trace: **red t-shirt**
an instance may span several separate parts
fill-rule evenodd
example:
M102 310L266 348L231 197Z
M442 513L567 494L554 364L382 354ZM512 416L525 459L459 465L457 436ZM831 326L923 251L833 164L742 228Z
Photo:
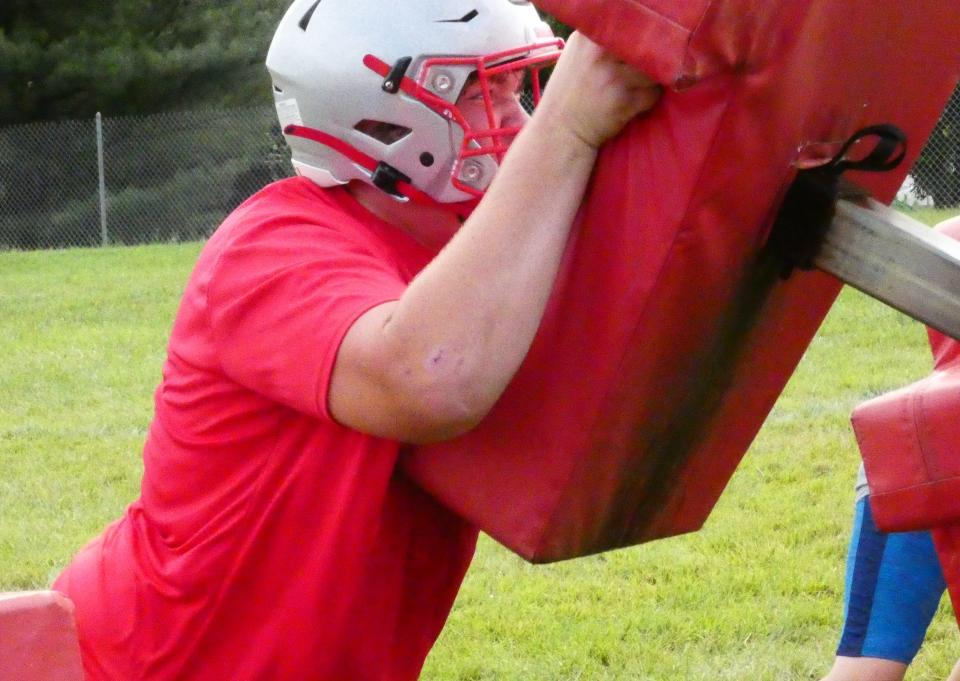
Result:
M326 407L329 381L339 343L352 323L370 307L399 298L409 280L434 256L406 234L369 214L343 189L323 190L302 177L272 184L238 208L208 242L187 285L173 329L146 446L141 497L98 538L82 550L53 586L73 598L86 670L91 680L383 680L415 679L446 618L474 550L477 532L404 479L395 466L401 445L339 426Z

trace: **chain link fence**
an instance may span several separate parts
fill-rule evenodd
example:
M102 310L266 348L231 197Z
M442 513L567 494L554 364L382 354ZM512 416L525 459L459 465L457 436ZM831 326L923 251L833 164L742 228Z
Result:
M22 125L0 129L0 249L33 249L191 241L207 238L229 212L262 186L292 173L289 155L272 106L254 108L173 113L141 117L103 118L101 127L96 120ZM102 161L105 211L101 211L100 169Z
M97 145L94 120L34 124L0 129L0 248L34 249L61 246L91 245L98 242L99 232Z
M897 196L897 206L903 209L914 208L927 208L950 209L960 213L960 85L958 85L948 102L936 126L929 137L923 150Z
M102 127L95 120L34 124L0 128L0 249L37 249L190 241L206 239L230 211L265 184L292 174L288 151L271 105L256 108L186 112L102 120ZM958 87L896 200L902 209L931 208L960 210L960 91ZM101 178L106 194L100 197Z

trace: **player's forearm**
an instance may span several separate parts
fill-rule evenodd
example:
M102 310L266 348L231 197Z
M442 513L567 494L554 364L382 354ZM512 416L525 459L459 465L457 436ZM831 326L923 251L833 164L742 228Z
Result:
M482 203L438 257L414 280L397 306L384 332L403 347L406 377L427 390L450 391L468 413L484 414L501 394L523 360L536 333L556 275L570 229L595 160L596 150L551 121L548 111L534 118L517 138Z

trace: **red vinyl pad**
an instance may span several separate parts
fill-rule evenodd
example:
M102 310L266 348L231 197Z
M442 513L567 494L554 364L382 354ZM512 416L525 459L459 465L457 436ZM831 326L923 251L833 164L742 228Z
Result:
M486 420L475 431L453 441L420 448L403 461L406 473L443 502L528 560L539 562L565 559L698 529L703 524L837 295L841 284L825 274L797 271L785 281L778 276L779 265L764 246L773 215L797 168L825 162L858 128L890 122L905 130L911 145L905 163L893 173L851 175L882 201L891 201L955 85L960 61L960 16L954 0L920 0L910 4L852 0L704 0L679 3L662 0L540 0L540 8L579 29L670 87L659 105L604 148L542 325L523 367Z
M0 593L0 681L83 681L79 644L73 616L73 605L67 597L55 591Z
M960 520L960 363L937 368L931 376L908 386L873 399L857 407L853 414L852 421L863 458L869 483L871 508L877 527L886 533L925 529Z

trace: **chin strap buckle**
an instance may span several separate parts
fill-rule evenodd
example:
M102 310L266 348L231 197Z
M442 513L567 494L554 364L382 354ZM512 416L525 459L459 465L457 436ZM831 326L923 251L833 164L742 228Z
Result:
M387 193L393 196L407 198L399 190L397 186L397 182L403 182L411 185L411 179L407 176L392 166L382 161L380 161L376 166L371 176L371 180L372 184Z

